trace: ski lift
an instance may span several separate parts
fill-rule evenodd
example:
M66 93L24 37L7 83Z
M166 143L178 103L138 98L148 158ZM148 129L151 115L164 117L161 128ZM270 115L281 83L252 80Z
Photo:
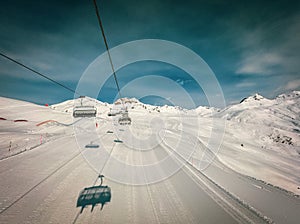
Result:
M117 114L110 112L109 111L107 115L110 116L115 116Z
M119 113L117 111L113 110L110 108L110 110L107 115L110 116L115 116Z
M110 202L111 198L111 191L110 187L106 186L102 186L103 180L101 179L105 176L102 175L98 175L101 180L101 182L99 186L95 186L84 188L80 193L77 200L77 204L76 207L81 207L81 209L80 213L82 213L82 212L86 206L91 205L92 205L91 212L92 212L94 208L97 204L101 204L101 210L102 210L105 203Z
M121 125L130 125L131 123L131 119L128 115L128 112L126 112L122 113L122 116L118 119L118 123Z
M121 115L122 114L127 113L128 115L128 108L123 105L123 106L120 110Z
M79 106L75 106L73 112L73 117L96 117L97 111L96 107L92 106L84 106L82 105L82 101L84 98L84 96L82 96L80 97L81 101L81 105Z
M73 117L96 117L97 111L97 109L93 106L76 106L74 109L73 113Z
M91 142L84 147L86 148L99 148L99 145L98 144L94 144L91 140Z
M123 143L123 141L119 139L115 139L114 142L117 143Z

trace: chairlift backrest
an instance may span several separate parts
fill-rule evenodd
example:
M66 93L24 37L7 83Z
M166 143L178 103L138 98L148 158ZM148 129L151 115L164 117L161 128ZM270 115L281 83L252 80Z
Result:
M92 186L94 187L83 188L85 189L80 192L77 202L77 207L84 207L88 205L105 204L103 203L110 202L111 198L111 191L110 187L106 186Z
M131 119L128 115L128 112L124 112L126 113L122 113L122 118L121 116L118 120L118 123L121 125L130 125L131 123Z
M73 111L73 117L96 117L97 111L96 107L92 106L76 106Z
M99 148L99 145L92 142L88 143L90 144L85 145L85 148Z

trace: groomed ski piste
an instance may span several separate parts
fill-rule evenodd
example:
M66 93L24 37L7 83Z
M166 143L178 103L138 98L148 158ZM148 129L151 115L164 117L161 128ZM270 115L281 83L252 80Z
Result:
M71 100L51 106L42 106L22 101L0 97L0 223L168 223L298 223L300 206L300 91L294 91L270 100L256 94L223 109L203 107L191 110L170 106L156 106L144 104L136 99L122 99L132 121L131 125L121 125L117 122L121 115L108 116L108 112L121 110L122 103L108 104L86 97L86 102L91 102L97 109L97 116L93 118L73 118L72 112L79 99ZM79 194L84 188L100 185L98 177L100 171L105 177L103 183L111 188L111 200L102 206L97 203L91 212L91 206L87 206L81 211L76 205ZM222 141L219 149L212 148L213 133L217 131ZM225 123L224 130L217 128Z

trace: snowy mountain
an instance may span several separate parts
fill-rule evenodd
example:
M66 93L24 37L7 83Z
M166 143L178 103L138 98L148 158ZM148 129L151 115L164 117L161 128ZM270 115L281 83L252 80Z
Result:
M199 116L206 117L210 117L216 113L220 111L220 109L218 108L204 106L200 106L196 108L195 111Z
M256 94L242 100L240 104L233 105L226 108L219 112L214 114L215 117L227 119L229 127L240 132L244 132L248 135L255 138L258 143L264 148L268 148L269 142L273 142L276 144L272 144L272 148L281 151L285 150L293 154L300 154L300 93L299 91L295 91L289 94L283 94L272 100L268 99Z
M221 111L212 114L212 119L226 119L226 128L223 143L218 155L219 159L233 169L239 172L289 190L299 194L300 178L300 168L300 91L294 91L288 94L283 94L274 99L267 99L257 94L244 99L238 104L229 106Z
M162 106L158 106L147 104L141 103L138 99L134 98L126 98L126 97L117 100L112 104L107 103L94 99L87 97L79 98L52 105L50 108L57 111L68 113L72 113L75 106L95 106L98 111L98 115L103 114L107 114L111 110L118 111L124 108L137 111L144 112L153 113L151 112L158 113L162 112L169 113L179 113L187 110L181 107L177 106L172 106L166 105Z
M127 98L119 99L113 104L105 103L88 97L70 100L51 106L54 110L71 114L73 110L74 106L83 105L92 105L96 107L98 111L98 115L107 115L110 110L119 111L124 107L133 112L146 113L160 113L165 115L180 114L197 114L200 118L217 119L225 119L227 122L227 132L233 132L234 137L238 133L243 134L243 138L250 139L260 147L265 149L269 149L284 153L295 155L300 154L300 91L294 91L288 94L283 94L274 99L268 99L258 94L244 98L239 104L231 105L223 109L200 106L193 110L187 110L177 106L157 106L145 104L134 98Z
M300 91L294 91L288 94L283 94L274 99L267 99L258 94L243 99L239 104L231 105L223 109L214 108L201 106L193 110L189 110L176 106L157 106L145 104L134 98L125 98L118 100L113 104L105 103L88 97L70 100L47 107L1 97L0 102L1 131L0 142L1 149L0 157L4 158L36 147L44 143L65 135L71 135L74 129L70 128L74 120L72 116L74 106L84 105L97 107L97 121L111 122L114 118L109 117L108 113L112 110L121 110L124 103L133 121L133 127L145 127L138 122L145 122L150 124L152 120L164 123L164 128L174 133L180 130L182 120L178 119L178 115L188 118L197 116L198 123L200 124L200 135L197 127L188 126L188 130L192 136L198 137L202 144L206 146L211 137L212 125L212 120L219 121L227 121L222 145L216 157L225 165L238 172L299 194L300 178ZM142 130L149 134L154 130L142 128L142 129L131 130L139 135L138 130ZM193 161L201 158L201 153L195 153L191 159ZM27 120L29 122L13 122L17 119ZM15 151L9 151L10 146Z

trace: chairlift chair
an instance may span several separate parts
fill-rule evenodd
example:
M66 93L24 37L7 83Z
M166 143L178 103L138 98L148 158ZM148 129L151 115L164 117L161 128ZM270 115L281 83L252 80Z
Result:
M123 141L119 139L115 139L114 142L117 143L123 143Z
M131 123L131 119L128 115L128 112L126 112L122 113L122 116L118 119L118 123L121 125L130 125Z
M93 208L98 204L102 204L101 209L103 208L104 204L111 201L111 188L107 186L103 186L99 185L101 186L94 186L85 188L81 191L77 200L77 206L75 207L81 207L81 213L85 207L89 205L92 205L92 210L90 211L93 211Z
M73 113L73 117L77 118L78 117L96 117L97 111L97 109L93 106L78 106L74 107Z
M90 143L85 146L85 148L99 148L99 145L94 143L91 141Z
M85 97L86 96L82 96L78 97L80 98L80 104L82 105L78 106L75 106L73 112L73 117L96 117L97 111L96 107L93 106L83 105L83 100Z
M111 188L107 186L103 186L102 187L104 175L99 175L98 178L100 178L101 183L97 186L88 187L83 189L80 193L77 200L77 206L75 207L81 207L81 210L80 212L81 214L86 205L92 205L91 213L97 204L101 204L101 211L104 205L104 204L111 201Z

